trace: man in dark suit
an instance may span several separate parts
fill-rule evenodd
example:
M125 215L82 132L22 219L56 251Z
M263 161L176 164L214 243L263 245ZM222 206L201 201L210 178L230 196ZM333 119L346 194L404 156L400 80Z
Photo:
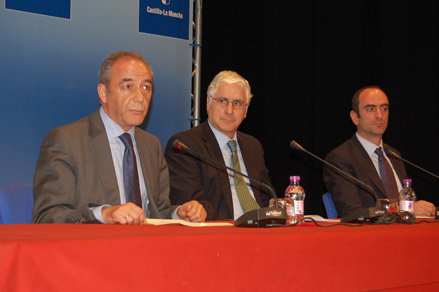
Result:
M169 174L159 139L141 129L136 127L142 123L146 115L152 95L153 75L151 68L140 54L129 52L117 52L110 55L102 64L99 75L98 93L101 104L101 108L88 116L74 123L60 127L49 132L42 142L34 180L34 200L33 223L97 223L146 224L145 218L179 218L190 221L200 222L205 220L206 213L202 205L195 201L191 201L179 207L171 206L169 198Z
M328 154L326 160L337 166L372 187L380 198L397 198L402 185L402 180L408 178L403 162L395 158L387 156L384 150L389 148L399 154L397 150L383 143L382 138L388 125L389 103L386 95L378 86L370 86L359 89L354 95L350 115L353 122L357 127L357 131L355 135ZM333 196L334 203L340 217L345 217L358 208L367 208L376 206L375 198L370 192L358 186L328 167L324 167L323 179L328 190ZM415 202L415 216L435 216L435 209L434 204L422 200ZM384 165L388 166L388 179L383 178L386 172ZM380 168L380 158L382 162Z
M197 199L205 208L208 215L206 220L215 220L236 219L247 211L268 205L269 197L267 190L261 189L258 185L249 183L247 179L243 180L242 176L234 176L232 172L193 157L184 152L173 149L172 144L177 138L194 150L221 163L237 169L237 161L242 172L265 183L270 185L270 179L265 165L263 149L258 140L251 136L237 131L239 126L245 117L252 96L249 84L242 76L232 71L221 71L210 83L207 94L207 107L208 119L199 126L171 137L166 147L165 156L170 170L171 192L170 198L172 202L178 204Z

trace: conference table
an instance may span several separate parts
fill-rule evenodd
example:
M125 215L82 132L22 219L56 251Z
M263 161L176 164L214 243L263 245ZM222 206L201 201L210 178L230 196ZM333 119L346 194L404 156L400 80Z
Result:
M87 224L42 224L0 225L0 291L228 291L374 291L439 291L439 223L375 225L319 227L312 223L305 223L297 226L270 228L211 227L190 227L178 225L150 225L134 226Z

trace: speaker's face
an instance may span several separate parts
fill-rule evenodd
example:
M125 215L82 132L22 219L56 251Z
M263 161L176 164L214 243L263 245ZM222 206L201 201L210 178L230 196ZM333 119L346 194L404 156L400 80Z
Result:
M141 61L132 57L122 57L115 62L111 70L111 78L107 89L103 84L98 84L98 91L102 106L109 116L126 131L132 127L140 125L143 121L147 113L152 94L152 74L149 68Z
M351 116L353 123L357 126L357 130L360 136L373 143L377 144L381 143L382 136L386 130L388 124L389 110L389 102L385 93L381 90L377 88L367 88L359 95L359 108L358 113L351 111Z
M218 130L230 138L232 138L243 120L246 116L248 106L247 102L245 88L238 82L236 83L221 83L218 87L214 97L207 101L207 110L210 123Z

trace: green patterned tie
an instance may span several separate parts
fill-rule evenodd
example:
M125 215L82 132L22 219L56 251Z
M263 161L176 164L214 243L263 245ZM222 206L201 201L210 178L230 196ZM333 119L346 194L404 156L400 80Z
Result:
M255 209L259 209L260 207L256 201L252 196L249 191L247 185L242 176L234 172L233 174L235 185L236 190L240 203L244 213ZM227 144L231 152L231 159L233 168L241 173L241 168L237 154L236 145L236 140L230 140Z

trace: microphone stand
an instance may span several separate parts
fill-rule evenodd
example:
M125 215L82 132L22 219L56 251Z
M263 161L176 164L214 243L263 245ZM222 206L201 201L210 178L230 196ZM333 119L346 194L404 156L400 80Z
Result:
M266 207L253 210L246 212L236 220L235 219L234 225L238 227L266 227L285 226L288 217L285 209L279 208L277 197L273 189L269 185L236 170L211 158L195 151L190 148L178 139L175 139L172 144L174 149L185 151L191 155L200 159L201 160L206 161L220 168L226 168L240 175L249 179L251 183L255 183L268 190L275 201L275 207Z
M352 212L346 217L342 218L341 222L349 222L368 219L372 219L376 223L385 223L387 220L382 216L387 214L387 209L383 208L378 196L374 189L369 185L354 177L348 173L325 160L319 157L308 151L299 144L293 139L290 143L290 147L297 150L304 152L309 155L335 170L339 173L348 178L364 189L365 189L371 193L375 199L376 203L376 207L368 208L360 208Z
M392 156L418 169L432 176L437 179L439 179L439 176L417 165L403 158L395 152L392 150L388 148L384 148L385 151L388 156ZM439 219L439 207L436 207L436 219Z
M434 177L437 179L439 179L439 176L417 165L403 158L395 152L388 148L386 149L384 149L386 153L388 156L392 156L404 162L409 164Z

